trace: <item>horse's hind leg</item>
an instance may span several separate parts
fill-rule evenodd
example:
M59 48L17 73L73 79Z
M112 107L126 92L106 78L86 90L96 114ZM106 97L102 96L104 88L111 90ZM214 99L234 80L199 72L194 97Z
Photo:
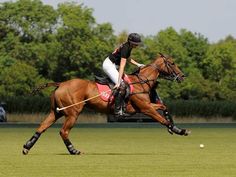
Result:
M70 131L74 125L77 119L77 116L71 115L70 116L66 116L66 119L60 132L60 134L68 150L71 155L79 155L81 152L79 150L75 149L70 140L69 139L69 135Z
M52 110L50 113L40 125L36 132L35 133L23 146L23 151L22 151L24 155L28 154L29 151L37 141L42 133L48 129L54 122L55 124L56 119L54 111Z

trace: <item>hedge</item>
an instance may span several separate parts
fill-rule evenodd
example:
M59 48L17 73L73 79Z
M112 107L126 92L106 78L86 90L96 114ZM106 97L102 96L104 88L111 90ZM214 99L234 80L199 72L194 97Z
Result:
M233 117L236 121L236 102L232 101L210 101L190 100L169 100L165 102L168 108L172 115L183 117L191 117L195 116L206 117ZM7 104L5 106L8 113L45 113L49 111L50 105L50 98L46 97L43 97L36 96L32 97L20 97L4 98L0 99L1 100Z
M210 101L190 100L179 100L175 101L171 100L173 101L167 101L166 104L168 108L173 115L185 117L190 117L194 116L203 117L233 117L236 121L236 102L232 101Z

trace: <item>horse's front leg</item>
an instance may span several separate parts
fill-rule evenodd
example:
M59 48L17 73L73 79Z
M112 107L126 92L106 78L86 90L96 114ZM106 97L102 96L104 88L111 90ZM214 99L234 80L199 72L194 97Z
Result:
M157 107L158 109L158 106L153 106L153 104L147 103L145 103L147 104L143 106L141 110L141 112L142 112L147 115L151 116L151 117L167 127L170 134L174 133L180 135L188 136L186 135L190 134L190 130L189 132L188 130L179 128L175 125L174 125L173 121L170 120L163 117L156 109ZM165 107L164 105L160 106L160 107L164 106Z
M70 131L74 125L77 119L77 116L73 116L69 115L71 116L66 116L66 119L60 132L61 138L62 136L63 141L66 146L68 150L71 155L79 155L81 152L79 150L75 149L73 145L69 139L69 135Z
M160 107L154 104L150 103L143 103L141 108L140 106L140 111L144 114L149 116L153 119L168 127L171 123L160 114L157 111L158 107L159 109Z
M170 121L171 124L174 125L174 121L173 121L172 117L167 109L167 107L163 104L156 104L152 103L151 105L153 106L156 111L166 119L169 121ZM173 133L169 128L167 129L170 134L174 134Z
M135 114L136 112L136 111L130 103L128 103L126 107L126 111L130 114Z
M165 105L164 104L160 104L150 103L152 107L154 107L155 110L161 109L162 110L166 110L167 109Z

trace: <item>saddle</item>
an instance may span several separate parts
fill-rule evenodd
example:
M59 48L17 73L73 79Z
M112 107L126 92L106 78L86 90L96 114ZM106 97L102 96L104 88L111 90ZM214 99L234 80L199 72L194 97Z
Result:
M104 85L108 85L111 90L115 85L109 77L105 75L103 76L101 76L95 75L95 82L98 84Z
M100 76L96 75L95 76L95 80L97 87L99 91L100 96L102 100L107 102L109 101L113 102L114 100L114 95L113 97L112 89L115 85L109 77L105 75ZM133 85L130 85L131 82L128 76L126 75L124 75L123 80L125 81L126 85L126 91L125 98L126 100L133 91Z

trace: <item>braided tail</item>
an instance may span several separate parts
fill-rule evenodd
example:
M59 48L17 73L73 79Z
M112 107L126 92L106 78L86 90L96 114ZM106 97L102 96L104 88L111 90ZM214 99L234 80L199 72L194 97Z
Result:
M60 83L56 82L54 83L47 83L33 89L31 93L31 95L34 95L39 92L39 91L48 87L54 86L55 87L59 87Z

